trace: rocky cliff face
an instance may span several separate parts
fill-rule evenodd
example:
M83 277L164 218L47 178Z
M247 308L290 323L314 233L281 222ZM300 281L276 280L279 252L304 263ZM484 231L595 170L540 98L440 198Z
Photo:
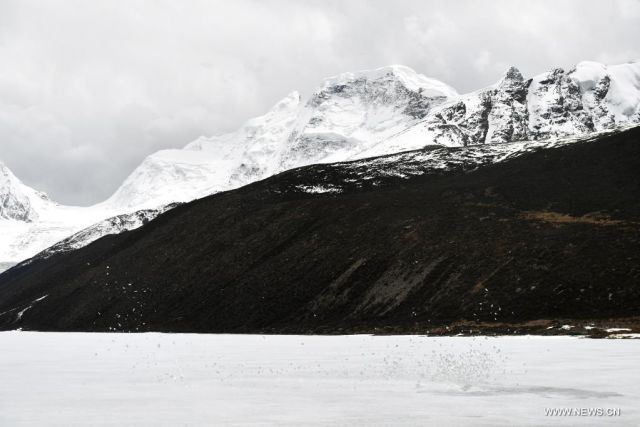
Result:
M519 71L512 67L505 74L499 83L492 87L463 96L455 102L436 111L426 118L424 126L432 134L434 143L450 146L463 146L491 142L506 142L525 139L527 134L527 91L530 81L525 81Z
M398 66L391 66L375 70L355 73L346 73L326 80L323 84L312 96L300 112L298 122L288 138L279 162L279 169L283 170L312 163L338 161L350 158L416 123L423 118L436 106L447 100L458 96L455 90L440 82L423 76L406 67Z
M611 66L590 62L583 62L568 71L558 68L526 80L516 68L511 67L496 85L465 95L434 110L410 133L414 136L421 134L423 141L450 146L463 146L488 143L499 143L523 140L537 140L577 135L614 128L618 125L640 122L640 62Z
M7 167L0 163L0 219L17 220L17 221L32 222L37 218L37 214L33 208L29 197L24 190L27 189L13 174Z

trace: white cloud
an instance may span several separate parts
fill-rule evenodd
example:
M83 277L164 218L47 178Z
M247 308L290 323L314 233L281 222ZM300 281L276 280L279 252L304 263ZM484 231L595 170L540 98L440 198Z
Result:
M616 0L617 5L621 14L622 18L628 20L632 20L640 18L640 0Z
M481 50L472 63L475 70L481 73L486 71L491 64L491 53L486 50Z

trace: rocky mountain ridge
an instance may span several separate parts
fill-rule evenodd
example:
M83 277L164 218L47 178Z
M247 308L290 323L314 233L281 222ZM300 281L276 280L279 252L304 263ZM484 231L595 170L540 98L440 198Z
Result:
M527 80L512 66L495 85L462 96L446 84L423 76L406 67L396 66L340 75L326 79L306 102L298 92L292 92L264 115L247 121L238 131L223 135L199 138L182 149L163 150L148 156L107 201L88 208L62 207L22 184L4 166L0 181L0 229L5 237L0 243L0 263L17 262L29 257L85 228L109 218L132 214L137 211L160 212L166 205L188 201L221 191L233 189L286 170L311 164L355 160L418 149L430 145L458 147L529 140L542 140L584 135L640 122L640 62L610 66L584 61L568 72L558 68ZM97 238L103 233L118 232L123 228L98 227L81 235ZM139 221L123 221L124 227L140 225Z

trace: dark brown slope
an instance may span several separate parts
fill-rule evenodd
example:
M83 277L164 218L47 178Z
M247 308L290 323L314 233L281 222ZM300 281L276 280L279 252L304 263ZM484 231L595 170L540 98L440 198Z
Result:
M217 195L175 208L138 230L104 238L80 250L23 265L0 275L0 314L0 328L51 330L133 330L227 332L315 332L364 331L386 326L396 331L419 330L456 321L513 322L550 318L577 319L618 318L640 315L640 129L636 129L598 140L534 153L472 172L384 181L383 185L331 195L294 194L285 190L300 182L339 182L343 177L339 166L314 166L295 170L237 190Z

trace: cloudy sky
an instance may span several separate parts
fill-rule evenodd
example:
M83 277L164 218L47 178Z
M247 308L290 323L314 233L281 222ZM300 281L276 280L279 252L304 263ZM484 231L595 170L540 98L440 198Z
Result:
M556 66L569 67L583 59L615 64L640 58L640 0L598 1L549 1L307 0L161 1L0 0L0 157L25 183L50 194L58 202L87 205L108 197L144 157L159 148L180 147L199 136L231 131L251 116L259 115L295 88L308 96L324 77L342 72L400 63L447 83L463 93L495 82L510 64L530 76Z

